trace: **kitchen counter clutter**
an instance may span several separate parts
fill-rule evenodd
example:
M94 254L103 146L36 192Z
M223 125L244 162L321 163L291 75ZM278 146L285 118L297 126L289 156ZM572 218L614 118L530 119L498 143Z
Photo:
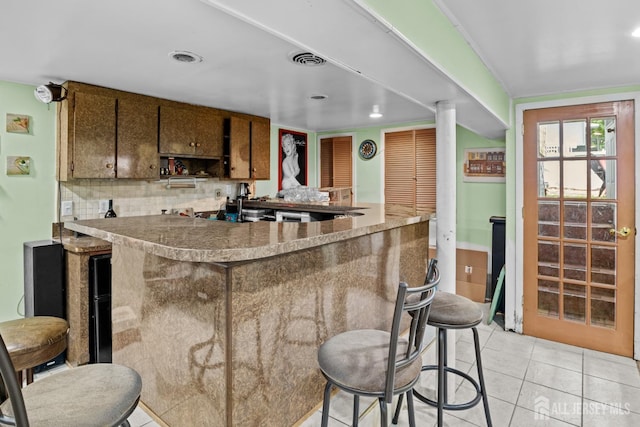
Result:
M324 381L317 364L317 349L326 339L347 330L365 328L389 329L398 283L402 280L414 286L422 284L428 255L429 237L429 216L400 208L361 204L350 211L361 215L316 222L254 222L240 223L167 215L79 221L65 224L67 228L112 242L112 314L113 362L134 368L142 376L143 388L141 402L169 426L195 425L238 426L265 425L290 426L302 421L317 408L322 400Z

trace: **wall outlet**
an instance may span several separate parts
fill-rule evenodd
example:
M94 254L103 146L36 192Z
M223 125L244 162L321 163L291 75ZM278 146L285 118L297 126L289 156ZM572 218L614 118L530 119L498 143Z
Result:
M99 206L98 213L105 213L108 211L109 201L110 200L99 200Z
M73 214L73 202L71 201L62 201L61 204L61 216L72 216Z
M216 188L215 191L215 197L216 199L220 199L222 196L222 190L220 188Z
M466 265L465 268L465 273L468 274L472 274L473 267L468 265Z

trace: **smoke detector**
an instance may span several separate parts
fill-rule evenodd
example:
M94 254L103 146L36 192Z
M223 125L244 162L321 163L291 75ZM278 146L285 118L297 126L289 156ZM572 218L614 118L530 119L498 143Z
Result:
M169 57L178 62L185 63L198 63L203 61L203 57L194 53L187 51L173 51L169 53Z
M299 65L310 66L320 66L325 64L326 60L321 57L314 54L310 52L298 52L290 55L290 60L294 63Z

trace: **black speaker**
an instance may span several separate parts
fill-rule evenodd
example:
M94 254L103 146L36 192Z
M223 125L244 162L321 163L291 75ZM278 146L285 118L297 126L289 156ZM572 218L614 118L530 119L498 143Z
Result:
M53 316L66 319L66 306L64 250L62 244L51 240L24 242L24 297L25 317L42 316ZM39 372L64 363L65 359L64 351L61 355L35 368L33 372Z

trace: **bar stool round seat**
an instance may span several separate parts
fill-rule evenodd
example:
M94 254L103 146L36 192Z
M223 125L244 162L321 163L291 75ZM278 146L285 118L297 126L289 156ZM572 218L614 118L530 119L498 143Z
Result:
M465 410L473 407L483 400L485 415L488 427L492 425L483 374L478 333L476 327L482 321L483 315L482 311L476 303L462 296L441 291L436 291L427 324L437 328L438 352L438 365L422 365L422 371L436 370L438 383L437 390L437 400L428 399L414 388L413 393L417 399L438 409L438 427L443 425L444 410ZM474 341L478 380L476 380L466 373L452 367L447 366L447 329L473 329ZM447 401L447 374L453 374L461 377L472 385L476 391L475 396L467 402L454 404ZM397 411L393 422L397 422Z
M66 347L66 337L69 326L65 319L48 316L36 316L0 322L0 332L5 342L16 372L30 369L52 359L64 351ZM28 384L31 379L28 373Z

